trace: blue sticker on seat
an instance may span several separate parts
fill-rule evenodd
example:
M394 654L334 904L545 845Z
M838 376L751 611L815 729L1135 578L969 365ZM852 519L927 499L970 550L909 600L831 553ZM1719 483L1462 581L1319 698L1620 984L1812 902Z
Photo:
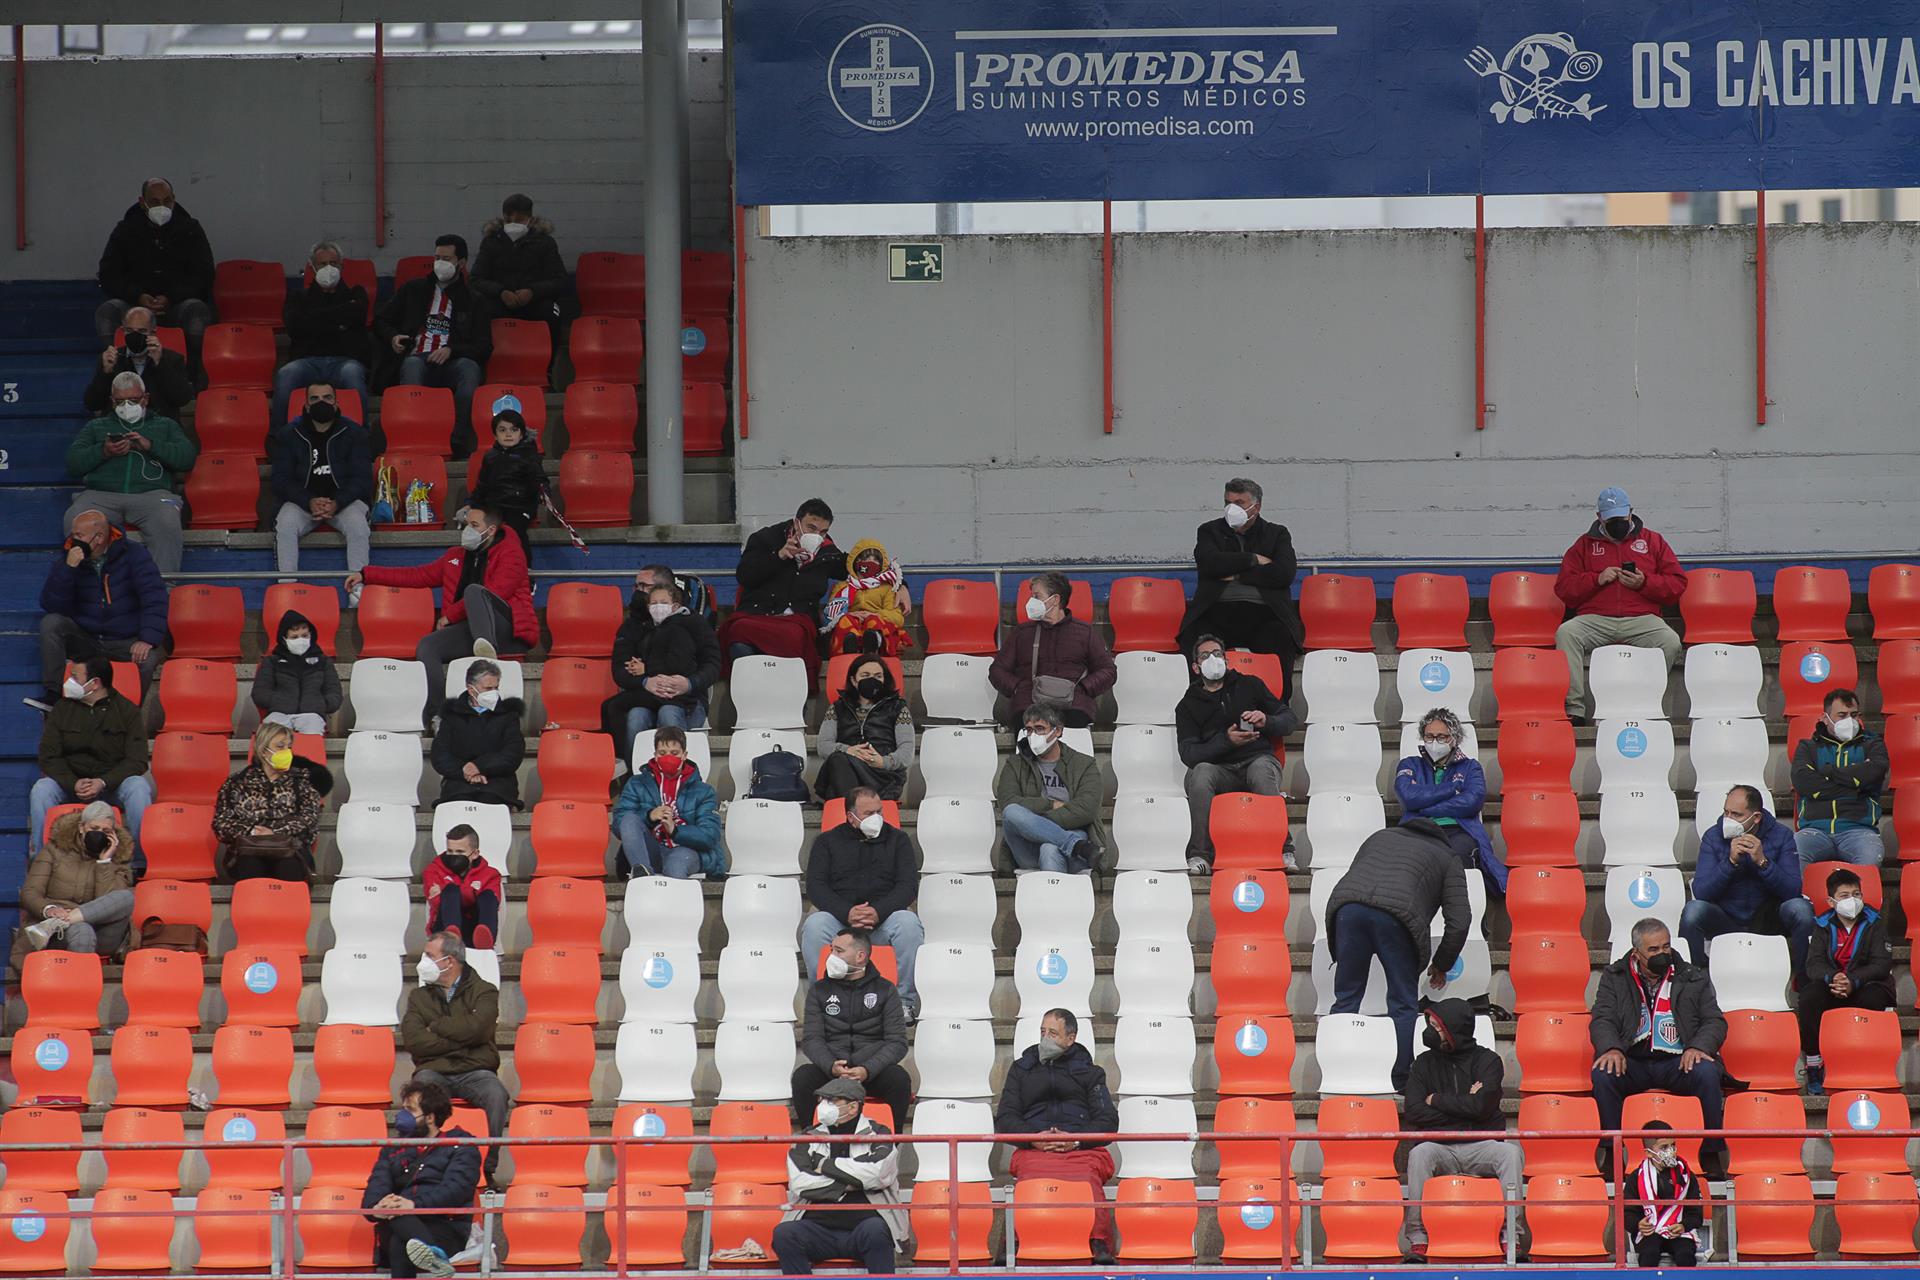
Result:
M1650 908L1657 904L1661 896L1659 882L1649 873L1643 873L1630 883L1627 893L1628 899L1635 907L1643 909Z
M1235 886L1232 896L1233 905L1239 910L1247 913L1256 912L1264 906L1266 896L1262 885L1252 880L1245 880Z
M683 355L687 357L695 357L704 353L707 348L707 339L704 331L697 327L689 326L681 329L680 342Z
M1800 673L1803 680L1808 683L1821 683L1827 680L1831 673L1831 661L1822 653L1815 651L1804 654L1800 663Z
M666 1136L666 1125L663 1118L655 1113L646 1113L639 1117L633 1124L633 1136L640 1138L660 1138Z
M257 1138L257 1128L251 1120L244 1116L235 1116L227 1121L222 1130L223 1141L234 1142L251 1142Z
M268 994L276 988L278 981L277 969L269 962L262 960L249 965L243 974L243 982L248 991L258 995Z
M1244 1204L1240 1210L1240 1217L1243 1225L1252 1230L1264 1230L1270 1227L1275 1218L1275 1211L1270 1205L1262 1202Z
M71 1056L69 1047L64 1041L57 1038L50 1038L40 1043L34 1050L34 1061L39 1068L46 1071L59 1071L67 1066Z
M1068 975L1069 965L1065 957L1057 952L1050 952L1039 960L1036 966L1036 973L1040 980L1049 985L1056 985L1064 981Z
M1634 759L1644 755L1648 748L1648 738L1644 731L1631 727L1620 730L1616 739L1616 747L1621 756L1628 759Z
M44 1236L48 1221L40 1215L18 1215L11 1219L11 1232L16 1239L23 1243L35 1243Z
M1235 1036L1235 1047L1243 1056L1256 1057L1265 1053L1269 1043L1269 1037L1265 1030L1256 1023L1250 1022L1243 1026Z
M674 968L671 962L663 956L656 955L648 959L643 970L642 979L650 988L659 989L667 987L673 982Z
M1431 692L1443 691L1450 683L1451 677L1449 669L1444 662L1434 661L1426 664L1420 669L1419 678L1422 687Z
M1878 1130L1881 1120L1881 1110L1873 1100L1864 1096L1857 1099L1847 1108L1846 1115L1849 1126L1856 1131Z

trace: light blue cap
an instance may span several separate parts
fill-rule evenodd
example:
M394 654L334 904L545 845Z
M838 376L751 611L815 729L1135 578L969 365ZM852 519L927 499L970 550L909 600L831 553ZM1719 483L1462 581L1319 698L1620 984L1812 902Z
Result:
M1625 489L1611 486L1601 490L1598 496L1596 510L1599 517L1603 519L1627 516L1631 511L1631 504Z

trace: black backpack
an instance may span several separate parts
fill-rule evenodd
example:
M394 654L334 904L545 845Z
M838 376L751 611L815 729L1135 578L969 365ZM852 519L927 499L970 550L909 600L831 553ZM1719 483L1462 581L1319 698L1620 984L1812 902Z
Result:
M749 798L777 801L804 802L811 797L804 779L805 759L779 746L753 759Z

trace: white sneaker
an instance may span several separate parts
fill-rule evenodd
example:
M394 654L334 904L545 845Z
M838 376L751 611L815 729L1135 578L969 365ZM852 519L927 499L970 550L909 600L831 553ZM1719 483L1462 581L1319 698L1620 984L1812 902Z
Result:
M65 928L65 922L49 918L27 927L22 931L35 951L40 950L48 946Z
M1187 857L1187 871L1190 876L1197 877L1206 877L1211 875L1212 867L1205 859L1196 855Z
M406 1255L420 1274L442 1280L455 1276L455 1269L442 1249L416 1238L407 1242Z
M495 659L498 655L496 647L489 641L483 638L477 638L473 644L473 656L486 659Z

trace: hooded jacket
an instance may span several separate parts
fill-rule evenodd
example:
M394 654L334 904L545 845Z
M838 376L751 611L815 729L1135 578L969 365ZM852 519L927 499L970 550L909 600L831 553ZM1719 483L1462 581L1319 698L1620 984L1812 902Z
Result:
M298 847L311 852L333 779L328 768L296 754L288 771L276 780L269 780L261 761L255 760L224 782L216 797L212 831L220 843L231 845L257 826L265 826L291 838Z
M1033 685L1036 676L1060 677L1074 683L1071 707L1091 720L1095 713L1095 699L1113 687L1117 673L1115 663L1102 638L1090 623L1079 620L1069 608L1058 624L1024 621L1014 628L999 649L988 671L989 684L998 692L1010 699L1013 717L1021 716L1034 702ZM1039 638L1036 664L1035 638Z
M496 442L480 456L478 480L470 479L468 505L496 508L523 529L532 522L548 489L543 456L530 428L512 449L504 449Z
M141 422L130 426L110 412L87 422L70 445L65 459L69 476L85 489L124 494L173 491L178 480L192 470L199 449L174 420L150 411ZM137 432L150 442L149 450L132 449L115 458L104 451L109 436L121 435Z
M90 554L77 566L67 565L65 545L56 555L38 599L42 612L66 616L81 630L100 639L135 640L162 647L167 642L169 597L165 583L147 548L128 539L123 530L113 526L105 554L96 560Z
M534 611L527 560L519 539L502 527L489 548L481 584L507 603L513 620L514 637L531 648L540 642L538 621ZM467 613L460 586L466 549L458 544L425 564L407 567L368 565L362 570L364 581L370 585L440 588L442 614L450 622L465 622Z
M362 1201L362 1209L371 1209L389 1194L398 1194L422 1209L456 1209L473 1205L479 1184L482 1151L468 1131L451 1124L432 1144L384 1147L372 1167ZM453 1224L463 1235L470 1229L471 1217L446 1215L433 1220ZM386 1220L369 1217L378 1226L377 1238L385 1232ZM375 1258L376 1268L388 1265L384 1254Z
M852 907L863 902L872 906L882 924L895 912L909 907L917 896L919 873L914 848L904 833L896 826L884 823L879 837L868 841L853 824L842 822L816 836L807 858L806 893L814 907L845 923Z
M1096 760L1061 743L1057 767L1070 798L1057 810L1045 795L1038 761L1022 740L1000 766L994 789L994 798L1001 807L1017 803L1069 830L1086 830L1093 844L1105 847L1109 842L1100 814L1105 800L1104 782Z
M324 456L335 484L334 502L341 508L357 500L371 507L374 501L373 449L370 433L360 424L342 415L324 432L317 430L304 414L270 436L271 459L270 483L275 499L306 511L313 497L310 486L313 470Z
M1098 1066L1085 1046L1077 1041L1050 1062L1040 1059L1038 1045L1030 1046L1009 1067L995 1120L995 1131L1003 1133L1032 1133L1054 1128L1069 1133L1109 1133L1119 1131L1117 1109L1111 1095L1104 1070ZM1106 1146L1105 1141L1086 1144L1092 1146Z
M127 779L146 774L149 761L149 743L139 707L116 689L95 704L63 696L57 699L44 721L38 747L38 765L42 774L60 784L70 795L79 778L98 777L111 789Z
M793 521L784 520L752 533L743 548L735 573L740 589L735 610L748 614L777 615L789 610L818 620L822 598L830 581L846 577L847 557L829 538L825 539L812 560L802 566L777 554L785 546Z
M334 661L320 649L317 629L298 611L288 610L280 620L275 645L259 662L251 698L263 714L313 714L329 716L338 710L344 698ZM304 655L294 655L287 647L287 636L294 626L306 626L313 636L311 645Z
M397 336L417 337L423 329L437 289L443 288L452 303L449 347L452 359L469 359L484 365L491 352L490 328L478 315L477 297L464 275L460 274L443 286L430 274L400 286L377 316L375 330L383 356L394 363L414 353L411 349L396 358L391 352L391 339Z
M504 218L496 217L485 223L471 274L471 287L478 296L495 302L505 290L532 289L531 314L551 314L551 307L540 309L539 304L551 304L569 293L568 275L549 220L536 216L531 219L528 230L517 242L504 233Z
M829 1075L836 1060L868 1069L869 1078L903 1060L907 1051L905 1010L896 987L871 964L860 979L819 978L808 989L800 1047L804 1057Z
M1273 613L1287 628L1296 648L1304 644L1304 630L1290 592L1298 564L1288 528L1258 517L1236 532L1221 517L1202 524L1197 530L1194 554L1198 576L1195 592L1182 624L1183 637L1194 629L1200 617L1216 604L1231 582L1255 588ZM1272 563L1258 565L1255 555L1266 555Z
M845 611L876 614L896 627L904 627L906 615L901 585L885 584L862 591L852 588L846 579L832 584L829 590L836 597L845 596ZM864 538L857 542L847 556L847 572L851 574L864 553L878 554L883 569L894 564L883 543L873 538Z
M1760 839L1767 867L1757 868L1745 858L1736 866L1729 861L1730 842L1716 821L1701 839L1696 869L1691 886L1691 898L1717 905L1737 920L1750 920L1764 907L1803 895L1801 864L1792 830L1763 809L1752 833Z
M1630 952L1602 970L1594 997L1590 1022L1590 1038L1596 1058L1610 1051L1630 1052L1645 1002L1632 971L1633 957ZM1716 1058L1726 1038L1727 1026L1706 969L1688 963L1675 954L1674 959L1671 1006L1682 1049L1696 1049Z
M80 812L73 811L60 815L51 825L47 841L29 864L18 896L23 922L32 923L42 919L48 906L75 908L113 891L134 888L134 838L123 822L117 822L114 828L118 843L112 859L103 863L83 850Z
M1220 690L1208 690L1204 681L1196 677L1175 708L1174 719L1180 761L1190 768L1203 763L1239 765L1274 752L1274 747L1297 727L1297 718L1290 707L1276 698L1261 678L1230 669L1224 674ZM1233 743L1227 736L1228 730L1237 725L1246 712L1257 710L1267 717L1264 736L1243 745Z
M112 412L112 382L120 373L133 372L140 376L147 391L149 413L178 422L184 410L193 405L195 397L192 378L184 356L164 348L158 358L149 358L143 371L126 355L124 345L111 372L97 366L83 396L83 406L95 416L110 416Z
M717 794L690 759L685 761L675 803L680 822L673 835L675 846L695 850L700 856L703 871L710 876L725 873L726 862ZM654 763L650 759L628 777L611 811L609 825L614 829L625 814L638 813L643 819L662 803L662 790Z
M863 1201L876 1206L874 1213L886 1223L897 1251L908 1252L912 1240L908 1212L900 1207L897 1161L898 1146L885 1142L846 1143L802 1142L789 1149L787 1160L789 1205L780 1221L789 1222L803 1218L809 1205L856 1203ZM875 1123L863 1113L852 1125L829 1128L815 1124L805 1131L808 1135L845 1134L885 1137L893 1131ZM838 1210L827 1220L839 1225L867 1216L857 1212Z
M1606 534L1603 521L1596 519L1586 534L1574 542L1564 555L1555 584L1556 595L1577 616L1635 617L1659 615L1664 607L1678 602L1688 582L1674 553L1662 535L1647 528L1638 516L1631 516L1632 529L1624 539L1616 541ZM1597 579L1606 568L1623 566L1630 561L1647 578L1641 591L1631 590L1617 580L1602 586Z
M145 206L136 199L112 230L98 265L98 280L105 296L134 304L141 293L166 297L171 306L192 298L212 302L216 262L203 227L177 199L170 219L164 227L153 225Z
M498 1022L498 990L468 966L457 980L450 999L436 986L413 985L408 992L400 1028L401 1043L412 1059L414 1070L432 1070L448 1076L476 1070L497 1071L501 1060L496 1041Z
M1810 735L1796 746L1791 765L1792 783L1798 799L1798 827L1832 833L1846 824L1877 828L1883 814L1879 795L1891 769L1885 738L1862 727L1855 737L1844 744L1834 736L1831 727L1823 718Z
M432 743L430 760L444 781L438 803L465 801L506 805L515 809L521 808L517 770L525 755L525 741L521 728L524 706L520 699L503 697L494 710L482 713L464 693L443 701L439 730ZM464 766L471 761L488 780L479 786L468 782L463 773Z
M1501 1111L1504 1067L1499 1054L1474 1042L1474 1013L1468 1001L1451 997L1432 1004L1429 1011L1440 1019L1446 1031L1441 1047L1429 1047L1413 1060L1405 1090L1404 1127L1410 1130L1437 1131L1505 1131L1505 1121Z
M284 306L283 319L290 342L289 359L324 358L348 359L365 363L369 358L369 304L365 288L342 281L330 292L313 282L293 292Z
M1423 754L1404 757L1396 768L1394 788L1403 809L1402 823L1422 818L1430 820L1447 819L1474 839L1479 851L1479 866L1491 890L1504 896L1509 872L1503 860L1495 853L1481 817L1486 791L1484 770L1478 761L1457 751L1442 767L1437 781L1435 764Z
M1815 929L1806 964L1806 977L1809 982L1827 986L1842 970L1848 974L1855 988L1873 985L1885 986L1889 999L1893 994L1893 953L1884 916L1870 907L1864 907L1856 921L1854 946L1846 964L1842 966L1837 959L1837 946L1843 923L1832 908L1815 917Z
M1450 968L1464 946L1471 918L1463 867L1436 827L1423 819L1373 833L1361 845L1350 868L1338 881L1327 904L1325 919L1330 951L1338 952L1334 942L1340 908L1352 903L1371 907L1393 917L1407 931L1421 967ZM1430 941L1430 925L1436 910L1442 914L1444 934L1437 948Z

